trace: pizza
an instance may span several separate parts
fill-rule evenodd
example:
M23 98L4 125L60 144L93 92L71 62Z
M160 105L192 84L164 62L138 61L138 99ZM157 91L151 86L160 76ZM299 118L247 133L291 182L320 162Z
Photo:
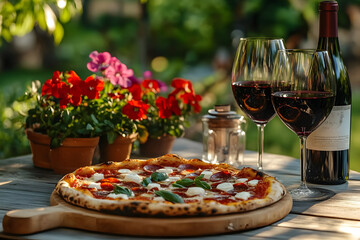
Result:
M238 169L226 164L212 164L196 159L188 160L173 154L168 154L163 156L146 160L130 159L120 162L108 162L92 166L82 167L64 176L57 184L55 190L65 201L78 206L103 212L128 216L155 216L159 217L164 216L169 217L202 216L236 213L248 211L264 207L280 200L286 193L285 187L273 177L251 168Z

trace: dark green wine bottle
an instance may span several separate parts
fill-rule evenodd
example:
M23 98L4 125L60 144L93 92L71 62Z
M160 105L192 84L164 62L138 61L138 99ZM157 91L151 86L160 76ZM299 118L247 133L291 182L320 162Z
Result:
M306 154L307 158L306 165L306 181L311 183L322 184L340 184L345 183L349 176L349 168L351 112L351 88L347 70L345 66L341 55L338 37L337 24L338 3L335 1L324 1L319 4L320 19L318 49L327 50L333 63L336 79L336 98L334 107L325 122L308 137Z

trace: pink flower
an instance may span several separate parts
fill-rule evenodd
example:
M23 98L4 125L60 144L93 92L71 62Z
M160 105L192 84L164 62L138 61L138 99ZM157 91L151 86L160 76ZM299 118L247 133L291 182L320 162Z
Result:
M132 82L129 78L134 75L133 71L132 69L128 69L126 65L122 63L121 62L121 61L114 57L112 58L111 58L109 67L105 70L105 75L110 81L113 85L119 85L122 87L127 88L131 86Z
M91 71L94 72L103 71L109 66L111 58L111 56L109 52L105 52L99 53L96 51L92 51L89 56L92 60L92 61L87 64L87 68Z
M152 72L148 70L144 72L143 75L144 79L151 79L152 77Z

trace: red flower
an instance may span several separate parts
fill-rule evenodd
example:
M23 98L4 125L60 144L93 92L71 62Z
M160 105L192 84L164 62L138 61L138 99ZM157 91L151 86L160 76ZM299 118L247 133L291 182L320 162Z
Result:
M159 93L160 92L160 88L159 84L157 80L150 79L146 79L142 82L142 86L146 89L151 91L155 93Z
M44 84L42 88L42 96L47 95L48 97L50 96L54 96L55 98L59 98L59 92L62 82L61 83L61 78L62 72L58 71L55 71L53 74L52 79L48 79Z
M202 99L203 98L199 95L195 95L191 93L185 93L180 96L185 104L190 104L193 108L194 106L194 112L199 113L201 111L201 107L199 103Z
M51 96L52 94L52 92L54 84L52 83L52 79L48 79L43 85L42 90L42 96L47 95L47 96Z
M77 75L75 71L72 70L70 71L65 75L70 75L67 78L67 82L71 84L72 85L80 85L82 81L80 77Z
M68 104L69 103L74 106L78 106L82 102L81 91L80 83L78 84L71 85L67 85L64 83L62 84L59 92L60 94L60 108L62 109L66 108L66 107ZM76 82L75 80L74 84Z
M175 95L180 92L183 91L186 93L194 93L193 87L191 81L184 79L180 78L176 78L172 80L171 86L175 88L175 89L171 94L171 95Z
M104 83L103 81L99 79L95 79L93 76L89 76L89 77L85 79L83 86L83 94L87 96L90 99L98 99L101 91L104 89Z
M147 118L146 114L149 107L149 105L137 100L131 100L123 107L122 112L123 114L127 115L130 119L134 120L138 120L145 119Z
M137 100L141 100L143 95L143 92L140 85L138 84L133 84L132 86L128 88L129 91L132 95L132 99Z
M173 96L169 96L167 100L166 98L159 96L156 100L156 106L158 107L159 111L159 117L164 119L166 118L170 118L173 113L176 115L181 116L181 110L175 97Z
M112 99L116 99L121 100L125 98L125 95L123 94L118 93L120 92L117 92L113 93L108 93L108 97L109 95Z

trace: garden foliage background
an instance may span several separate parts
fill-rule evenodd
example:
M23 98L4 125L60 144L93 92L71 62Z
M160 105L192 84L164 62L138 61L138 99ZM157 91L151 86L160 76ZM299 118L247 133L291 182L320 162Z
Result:
M9 1L5 0L0 6L0 35L1 39L0 54L0 159L30 153L30 149L23 128L24 113L29 106L15 101L35 79L43 82L49 78L54 70L64 71L74 69L82 78L90 74L86 68L89 53L94 50L110 52L134 70L138 77L144 70L151 70L157 79L168 82L174 77L183 77L193 81L196 92L203 96L202 113L195 117L185 136L201 142L201 116L216 104L231 103L233 110L240 112L232 96L230 83L232 62L239 38L250 36L268 36L284 38L287 48L316 48L318 33L318 18L317 7L320 0L205 0L82 0L49 0L39 1L31 0ZM359 92L360 74L360 7L360 0L341 0L339 4L339 36L344 59L348 67L353 90L351 156L351 169L360 171L360 127L356 123L360 121L360 96ZM276 116L265 128L265 151L293 156L299 158L299 145L297 136L288 130ZM257 139L256 125L249 121L247 129L247 149L256 151ZM17 18L10 18L15 14L4 7L6 2L18 5ZM4 21L11 19L12 25Z

